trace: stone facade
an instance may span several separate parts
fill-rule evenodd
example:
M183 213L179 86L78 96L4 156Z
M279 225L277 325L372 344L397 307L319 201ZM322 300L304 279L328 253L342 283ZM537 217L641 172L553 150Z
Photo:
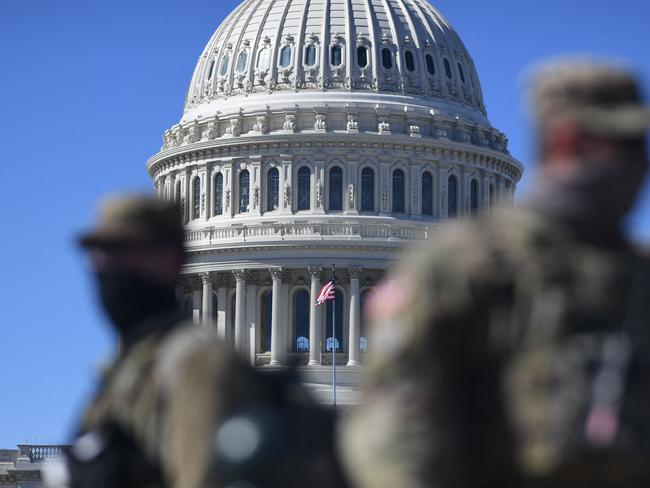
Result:
M146 163L158 195L181 203L186 231L187 260L179 288L179 298L197 323L213 327L255 365L325 364L331 360L328 353L334 346L342 357L336 361L353 366L361 364L367 347L362 304L368 293L404 251L423 239L434 237L437 227L448 218L468 218L489 212L494 205L511 203L524 167L509 154L507 137L489 124L474 63L450 24L424 0L408 2L371 2L367 0L314 0L310 2L245 0L216 31L200 57L192 79L182 120L164 133L162 150ZM332 263L338 268L338 303L335 335L331 332L332 306L317 308L314 304L317 292L328 279Z

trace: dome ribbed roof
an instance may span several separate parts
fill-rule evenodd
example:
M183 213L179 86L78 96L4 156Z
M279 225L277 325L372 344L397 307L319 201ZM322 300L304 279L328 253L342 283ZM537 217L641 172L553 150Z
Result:
M452 102L481 117L485 112L479 80L472 60L458 35L445 18L425 0L246 0L233 11L212 36L200 58L192 79L185 106L186 115L219 110L224 100L234 97L262 97L270 99L278 93L348 92L358 94L384 93L416 98L435 108L435 101Z

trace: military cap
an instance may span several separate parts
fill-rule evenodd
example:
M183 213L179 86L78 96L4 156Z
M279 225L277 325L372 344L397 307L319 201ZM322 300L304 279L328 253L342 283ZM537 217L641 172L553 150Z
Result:
M141 244L170 244L182 246L184 235L181 220L181 212L178 205L161 199L143 195L119 195L106 198L99 212L99 222L96 228L80 236L79 241L83 247L105 247Z
M637 77L628 69L613 63L576 58L557 60L543 64L532 72L532 91L534 115L540 126L553 119L564 118L577 121L586 131L595 135L614 139L643 137L650 128L650 107L644 103Z

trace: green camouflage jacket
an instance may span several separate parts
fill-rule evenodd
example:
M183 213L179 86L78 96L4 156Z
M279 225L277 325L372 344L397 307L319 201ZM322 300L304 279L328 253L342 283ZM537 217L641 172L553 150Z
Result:
M650 414L650 263L647 257L628 247L604 248L582 242L567 229L530 210L501 210L485 219L451 223L395 273L377 292L368 312L372 318L364 405L350 418L343 430L342 450L351 475L360 487L459 487L554 486L650 486ZM631 353L620 352L620 338L631 340Z

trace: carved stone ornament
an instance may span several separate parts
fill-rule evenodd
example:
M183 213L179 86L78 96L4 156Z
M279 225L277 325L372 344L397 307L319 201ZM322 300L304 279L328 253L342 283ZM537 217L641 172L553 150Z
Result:
M255 186L253 194L253 198L254 208L258 208L259 207L260 199L260 190L259 186Z
M204 193L201 194L200 207L200 211L201 215L204 215L205 214L206 202L206 194Z
M198 125L196 122L190 126L186 135L185 140L186 143L194 143L199 141L201 136L200 135L200 130Z
M326 114L320 113L315 115L315 122L314 129L323 131L327 130L327 121Z
M206 273L199 273L199 276L203 284L208 284L212 282L212 278L210 273L208 272L204 272Z
M315 187L316 193L316 206L321 208L322 204L322 194L323 186L321 180L319 179L316 183L316 189Z
M421 137L420 126L416 125L410 125L409 128L409 135L416 138Z
M231 135L235 137L239 136L241 133L241 122L239 118L232 118L234 119L230 119L230 126L226 129L226 133Z
M378 132L381 133L390 133L390 124L387 118L380 118L378 124Z
M348 186L348 188L349 202L351 207L354 208L355 204L355 189L354 184L350 183Z
M358 119L356 115L352 114L348 114L347 117L347 130L350 131L358 131L359 128L358 123Z
M227 189L225 193L225 208L227 211L230 207L231 195L231 190L229 189Z
M261 116L257 116L255 125L254 126L254 130L255 132L259 132L260 134L264 134L268 133L269 128L268 125L268 117L265 115L259 115Z
M296 130L296 115L292 114L286 114L285 117L285 121L283 125L283 130L286 131L291 132L295 132Z

